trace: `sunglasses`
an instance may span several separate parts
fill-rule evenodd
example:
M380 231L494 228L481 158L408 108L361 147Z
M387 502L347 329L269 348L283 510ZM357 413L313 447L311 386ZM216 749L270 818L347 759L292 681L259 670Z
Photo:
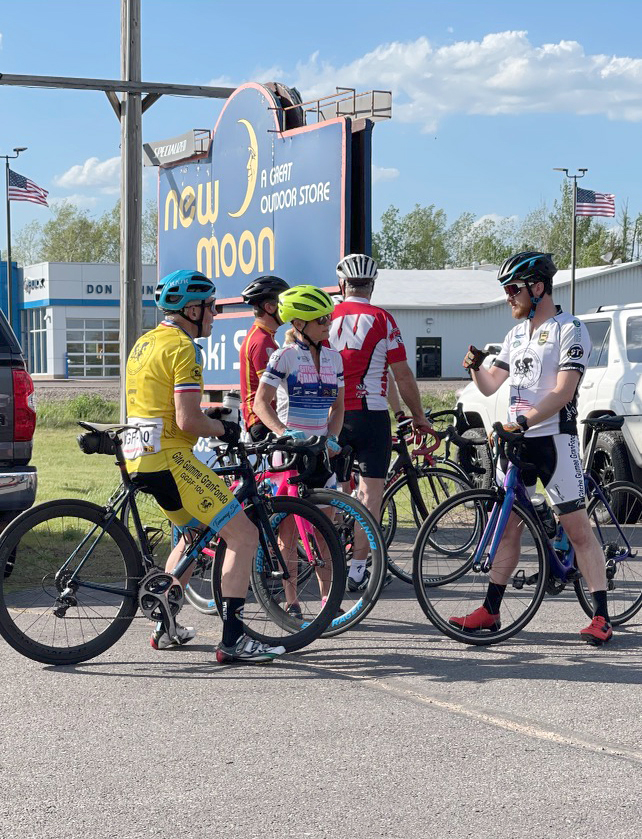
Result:
M324 325L331 321L331 315L327 314L327 315L322 316L315 319L315 322L320 325Z
M504 290L508 298L514 297L522 291L526 286L523 284L511 284L504 286Z
M209 303L204 303L206 302L201 303L200 306L214 314L216 314L217 313L216 308L216 301L214 300Z

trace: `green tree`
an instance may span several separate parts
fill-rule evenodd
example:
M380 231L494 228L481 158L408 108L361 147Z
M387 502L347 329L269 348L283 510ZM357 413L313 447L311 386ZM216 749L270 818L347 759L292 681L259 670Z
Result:
M435 209L434 204L424 208L417 204L413 210L404 217L402 222L403 240L403 248L400 267L406 269L436 269L443 268L447 261L448 255L446 244L446 228L447 220L445 212L440 209Z
M27 224L13 237L12 246L12 260L16 261L23 266L33 264L39 261L41 247L42 229L41 222L34 220Z
M97 219L91 217L88 212L68 202L51 205L52 216L44 225L37 221L30 222L15 236L12 249L12 258L25 265L41 261L119 263L120 259L120 201ZM144 210L142 220L142 248L143 262L156 263L157 210L155 201L149 199Z
M399 209L391 205L383 214L381 218L381 230L375 233L372 238L372 252L373 256L381 267L387 269L397 269L401 267L401 257L403 246L402 222L399 216Z

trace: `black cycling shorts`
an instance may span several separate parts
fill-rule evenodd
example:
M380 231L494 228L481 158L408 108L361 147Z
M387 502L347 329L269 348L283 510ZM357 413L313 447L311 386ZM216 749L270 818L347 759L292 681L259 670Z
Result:
M345 412L343 428L339 436L339 443L343 446L350 445L353 450L354 461L358 464L361 473L364 477L379 478L385 478L388 470L392 449L391 426L388 410L376 411L369 411L353 410Z
M583 473L579 450L579 441L577 435L561 434L533 437L526 437L521 456L525 462L532 465L522 469L522 480L530 495L534 494L538 477L541 481L556 514L563 515L585 507L585 490ZM497 480L502 485L508 464L506 458L500 458L497 470Z

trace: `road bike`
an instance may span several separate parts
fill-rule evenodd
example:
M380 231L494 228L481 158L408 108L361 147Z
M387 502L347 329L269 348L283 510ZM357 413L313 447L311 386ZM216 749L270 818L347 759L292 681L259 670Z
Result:
M463 643L478 645L494 644L511 637L525 627L537 612L546 593L559 596L570 583L584 611L592 617L594 604L575 561L575 553L560 523L553 518L551 508L542 508L550 514L547 533L545 522L536 511L521 478L520 471L525 465L520 458L523 435L506 432L498 422L493 428L508 461L504 483L489 490L470 490L443 502L422 525L413 550L413 581L417 598L426 616L443 633ZM634 484L622 481L600 486L591 473L598 433L620 430L624 417L605 416L585 420L592 433L583 464L587 510L595 535L603 550L609 596L609 612L612 625L622 624L634 617L642 607L642 491ZM483 604L492 571L496 580L508 580L502 601L500 619L489 629L470 631L455 625L453 618L466 615ZM501 542L510 515L516 516L521 536L521 545L516 565L513 554L501 550Z
M350 452L345 449L327 465L326 456L326 438L318 436L295 442L291 437L273 438L245 447L247 454L255 458L258 465L255 469L256 482L260 492L268 497L288 497L301 498L313 504L330 516L344 552L346 567L352 560L356 533L361 532L368 547L368 578L364 589L353 592L346 586L341 605L322 637L334 637L357 625L374 607L384 585L386 572L386 547L377 521L362 503L353 496L326 486L318 487L309 485L318 482L320 464L326 466L322 481L331 476L333 468L339 468L338 481L343 482L343 468L349 464ZM200 611L213 614L218 608L210 567L203 563L197 577L193 577L186 591L189 602ZM278 451L287 459L278 465L269 461L269 454ZM211 467L220 475L228 474L225 466L215 463ZM300 577L309 574L309 567L301 557Z
M464 470L452 460L438 462L433 455L445 439L449 443L460 440L460 445L467 446L469 442L457 436L454 427L443 433L434 430L416 439L409 418L399 423L393 442L394 458L390 467L382 502L381 525L388 554L388 565L393 574L405 582L412 583L412 549L419 527L432 511L443 501L471 488L472 484ZM427 443L426 436L432 437L432 441Z
M107 651L127 630L139 609L145 619L162 622L170 637L176 637L176 617L184 601L184 591L177 579L202 557L203 549L216 540L215 579L219 599L221 571L226 545L210 528L186 528L186 547L171 575L155 564L155 528L143 527L137 504L138 493L127 472L119 435L133 426L78 423L88 432L77 439L83 452L114 455L123 482L104 506L74 499L52 501L34 507L17 517L0 536L0 635L21 654L47 664L77 664ZM249 636L271 645L281 644L290 652L318 638L335 616L345 588L345 563L339 539L328 519L315 506L300 498L266 498L259 494L248 458L241 443L236 448L238 463L234 468L239 481L235 495L258 530L261 562L252 562L251 587L244 614L244 628ZM299 602L304 622L289 615L279 594L291 574L292 563L280 535L287 529L291 548L314 568L314 584L298 588ZM126 504L136 536L121 521ZM323 599L316 578L323 575L326 593ZM306 522L304 535L296 528L296 522Z

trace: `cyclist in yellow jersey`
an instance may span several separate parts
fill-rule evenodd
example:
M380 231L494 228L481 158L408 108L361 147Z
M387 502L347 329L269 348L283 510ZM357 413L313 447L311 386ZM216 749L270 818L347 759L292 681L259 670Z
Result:
M223 481L194 456L192 449L198 438L214 436L229 444L239 440L240 426L223 419L225 409L215 409L205 414L200 407L203 389L201 349L194 339L210 336L215 315L215 287L209 278L197 271L178 270L158 282L155 294L156 305L167 314L160 326L140 337L128 357L126 376L128 423L139 428L126 431L123 448L134 485L153 495L167 517L180 528L208 526L220 533L227 546L222 575L223 619L223 637L215 652L218 663L257 663L271 660L285 651L283 647L270 647L250 639L244 632L242 618L251 565L258 543L258 532ZM173 643L160 622L152 634L151 646L161 650ZM180 559L185 544L182 538L167 559L166 570L171 573ZM179 643L185 643L195 637L194 629L177 625ZM191 569L180 580L184 586L189 580Z

